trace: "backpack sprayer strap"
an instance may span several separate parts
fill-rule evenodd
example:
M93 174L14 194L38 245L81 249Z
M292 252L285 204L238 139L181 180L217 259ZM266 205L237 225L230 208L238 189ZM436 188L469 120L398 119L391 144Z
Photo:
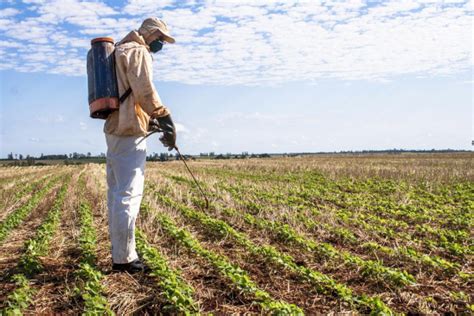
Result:
M130 86L124 93L123 95L119 97L119 102L120 104L123 103L132 92L132 90ZM114 44L114 47L116 47L122 43L120 42L118 42Z
M130 86L124 93L121 97L120 95L119 102L120 104L123 103L132 92L132 90Z

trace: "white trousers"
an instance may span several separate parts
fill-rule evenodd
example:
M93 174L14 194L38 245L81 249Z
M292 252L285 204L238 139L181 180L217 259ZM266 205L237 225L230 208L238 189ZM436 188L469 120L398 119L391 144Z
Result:
M142 141L137 147L137 143L144 137L140 136L117 136L105 133L107 146L107 160L106 158L108 191L107 198L108 208L109 233L112 246L112 257L113 263L121 264L130 262L138 258L135 243L135 224L141 203L144 185L144 175L146 156L146 140Z

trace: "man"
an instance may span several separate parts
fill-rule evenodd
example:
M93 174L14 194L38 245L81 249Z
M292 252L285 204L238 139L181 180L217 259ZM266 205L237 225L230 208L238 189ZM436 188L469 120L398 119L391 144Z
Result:
M147 268L138 257L135 247L135 224L142 198L144 183L144 174L146 154L146 142L142 139L147 133L150 121L157 125L164 133L160 140L169 150L175 148L176 136L176 131L168 109L163 105L159 96L154 87L152 80L152 59L151 54L159 51L165 42L174 43L174 38L170 36L168 28L165 22L157 18L148 18L142 24L138 31L132 31L116 45L115 54L117 78L120 96L124 94L131 87L131 93L121 104L119 109L108 116L104 126L107 148L108 217L109 221L109 232L112 245L112 252L113 270L133 273L143 271Z

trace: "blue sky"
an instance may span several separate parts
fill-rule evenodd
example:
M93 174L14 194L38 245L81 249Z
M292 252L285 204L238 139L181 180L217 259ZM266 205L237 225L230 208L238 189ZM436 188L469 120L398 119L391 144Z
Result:
M156 88L163 101L171 110L178 127L178 143L184 152L302 152L399 148L420 149L470 149L473 132L472 90L473 76L472 4L465 1L347 1L343 2L287 1L166 1L132 0L127 1L27 0L21 1L2 1L0 9L0 107L0 156L4 157L10 152L32 155L79 152L101 153L106 151L101 121L88 118L87 81L85 73L85 57L92 37L111 36L118 40L140 25L145 17L156 16L166 20L176 41L154 56L154 76ZM155 135L148 142L149 153L165 151Z

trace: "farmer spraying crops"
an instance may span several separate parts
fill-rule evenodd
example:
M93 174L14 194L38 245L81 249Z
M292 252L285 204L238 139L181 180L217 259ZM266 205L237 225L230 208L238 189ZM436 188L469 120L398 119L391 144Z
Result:
M174 38L170 36L166 23L158 18L148 18L142 24L138 31L132 31L115 45L111 37L101 37L93 39L87 57L87 67L90 117L106 120L104 127L107 146L107 167L109 230L112 247L113 270L119 271L138 272L148 269L139 259L135 249L135 223L139 210L143 192L146 155L146 137L158 132L163 133L160 140L168 150L174 149L190 174L205 201L205 208L209 208L209 201L176 145L176 130L168 109L162 103L152 81L152 58L150 53L156 53L161 50L165 42L174 43Z
M143 271L147 268L138 257L135 247L135 224L141 202L144 185L144 174L146 154L146 143L143 138L151 128L158 128L164 133L160 139L164 146L173 149L176 141L176 131L168 109L162 102L152 82L152 60L151 53L156 53L162 49L164 43L175 43L174 38L170 36L167 24L158 18L148 18L142 24L138 31L132 31L116 44L114 53L118 92L121 97L119 110L113 111L108 115L104 127L107 146L107 167L109 231L112 247L113 270L133 273Z

